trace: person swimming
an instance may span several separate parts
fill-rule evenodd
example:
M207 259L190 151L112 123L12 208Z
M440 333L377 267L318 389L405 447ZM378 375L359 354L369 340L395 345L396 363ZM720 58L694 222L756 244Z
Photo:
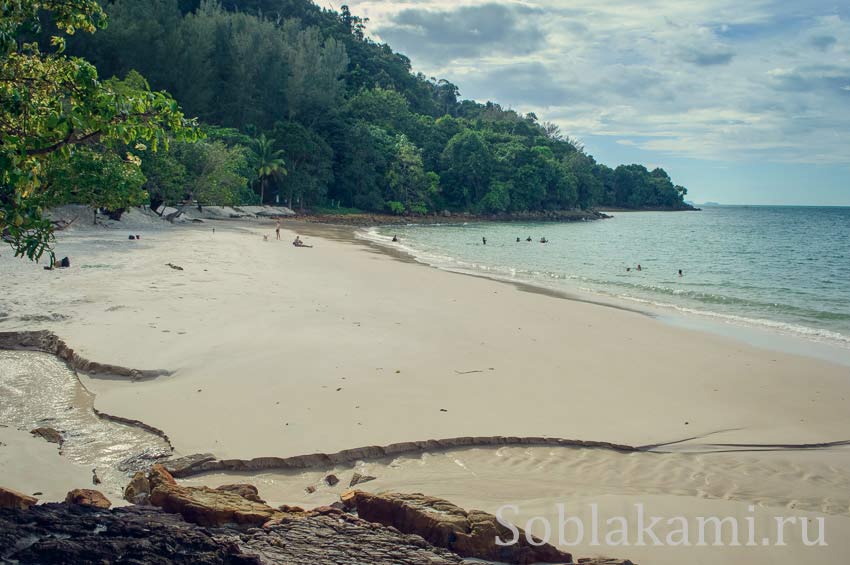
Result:
M399 240L397 236L395 234L392 239L392 242L396 243L400 241Z
M533 240L531 236L528 236L526 240L528 242L532 242Z
M637 271L642 271L642 267L639 263L637 266Z
M544 244L548 243L548 240L544 237L543 236L540 240L540 243Z
M679 277L683 277L683 272L680 268L678 271L678 275Z
M516 240L516 242L521 242L521 241L520 237L517 237Z
M482 241L483 245L486 245L487 244L487 240L486 237L482 237Z

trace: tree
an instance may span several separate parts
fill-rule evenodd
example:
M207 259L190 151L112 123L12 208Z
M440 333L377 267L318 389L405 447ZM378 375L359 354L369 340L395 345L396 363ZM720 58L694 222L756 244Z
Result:
M395 150L395 156L390 165L387 175L388 187L387 204L393 213L398 214L408 212L419 214L427 213L430 207L431 197L439 188L439 177L434 173L428 174L424 171L421 151L404 136L400 135L397 140Z
M284 151L275 149L275 140L267 138L265 134L261 134L253 141L253 151L252 158L255 169L256 178L260 187L260 200L261 204L265 202L265 191L269 181L278 179L288 174L283 157Z
M142 189L146 180L138 165L138 161L130 154L124 159L111 152L83 146L73 153L68 160L54 160L46 173L45 190L50 202L56 205L75 203L85 203L95 208L102 208L109 212L120 212L129 207L139 205L147 201L147 193Z
M39 30L39 11L50 13L59 30L72 35L77 30L91 32L105 24L105 16L97 2L90 0L18 0L3 3L0 24L0 170L0 231L4 240L11 245L16 255L38 260L47 251L52 265L54 259L50 245L53 236L51 224L42 217L43 210L52 204L45 182L50 167L70 159L78 147L94 143L107 147L123 144L147 143L153 150L168 143L168 134L188 138L193 136L192 123L185 119L176 102L166 94L152 91L138 81L122 84L99 81L96 69L83 59L64 56L65 39L57 35L50 40L55 52L43 53L36 43L19 42L21 35Z

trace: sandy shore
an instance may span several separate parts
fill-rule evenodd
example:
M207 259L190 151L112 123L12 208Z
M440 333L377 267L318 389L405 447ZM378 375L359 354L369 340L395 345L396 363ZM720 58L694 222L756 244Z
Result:
M308 238L314 249L292 248L293 232L285 230L282 242L274 241L272 228L222 222L200 226L146 231L141 242L129 242L121 231L80 232L64 236L57 252L71 256L73 269L53 272L3 256L0 260L5 295L0 300L0 329L52 329L88 359L140 369L168 369L175 374L143 382L82 378L100 410L145 422L167 432L179 454L210 452L223 459L294 455L397 442L469 435L551 436L642 445L690 439L676 448L684 453L724 450L714 444L804 444L850 440L850 369L815 359L754 348L732 340L666 325L644 314L562 299L489 280L452 274L395 258L362 244L338 238ZM789 456L787 475L755 466L746 471L781 492L782 481L810 480L806 467L848 469L846 447ZM840 471L803 507L837 518L832 527L849 534L848 506L824 510L820 502L847 477ZM723 500L723 494L689 491L673 504L700 511L702 498ZM741 563L778 562L766 550L760 562L749 551ZM735 506L759 494L745 490L735 497ZM825 555L825 561L847 553L845 545ZM766 506L790 507L791 501L765 501ZM489 511L499 496L479 501ZM604 487L597 494L612 496L618 489ZM669 473L659 458L657 473ZM726 480L736 481L733 463ZM596 494L590 484L583 495Z

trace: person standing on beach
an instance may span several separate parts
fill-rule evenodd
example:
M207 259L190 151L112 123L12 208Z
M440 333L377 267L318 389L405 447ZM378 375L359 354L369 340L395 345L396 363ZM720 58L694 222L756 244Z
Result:
M280 220L277 220L275 225L276 239L279 240L281 239L280 231L281 227L281 223Z

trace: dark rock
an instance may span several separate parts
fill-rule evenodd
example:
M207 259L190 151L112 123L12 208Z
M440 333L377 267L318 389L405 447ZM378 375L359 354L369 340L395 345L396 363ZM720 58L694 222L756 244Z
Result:
M70 268L71 265L70 260L68 257L64 257L58 264L59 268Z
M67 494L65 501L66 503L84 506L89 506L104 509L108 509L111 507L111 503L103 494L96 490L88 489L74 489Z
M315 486L311 485L307 487L306 486L305 491L306 493L311 494L315 493L317 489L316 488Z
M128 239L131 240L136 240L136 237L133 235L129 235Z
M35 498L11 489L0 487L0 509L8 509L25 510L36 504L39 501Z
M55 443L61 446L64 440L60 432L52 428L48 427L40 427L29 431L32 435L40 437L51 443Z
M521 565L536 563L572 563L572 556L549 544L530 545L521 529L518 543L508 546L496 545L496 537L506 540L513 538L511 531L499 523L493 515L475 510L467 511L444 500L419 494L390 493L375 495L359 491L347 491L341 498L347 507L356 509L360 518L398 529L402 533L419 535L435 546L445 548L463 557Z
M324 480L324 481L327 485L332 487L339 483L339 479L336 475L333 474L327 475Z
M376 477L365 475L355 472L352 477L350 481L349 488L356 486L356 485L376 480Z
M217 539L210 533L156 508L135 506L110 510L64 504L46 504L33 507L27 511L0 510L0 560L28 564L108 564L115 563L165 565L173 563L208 565L237 565L260 564L258 559L242 553L236 543L229 539Z

